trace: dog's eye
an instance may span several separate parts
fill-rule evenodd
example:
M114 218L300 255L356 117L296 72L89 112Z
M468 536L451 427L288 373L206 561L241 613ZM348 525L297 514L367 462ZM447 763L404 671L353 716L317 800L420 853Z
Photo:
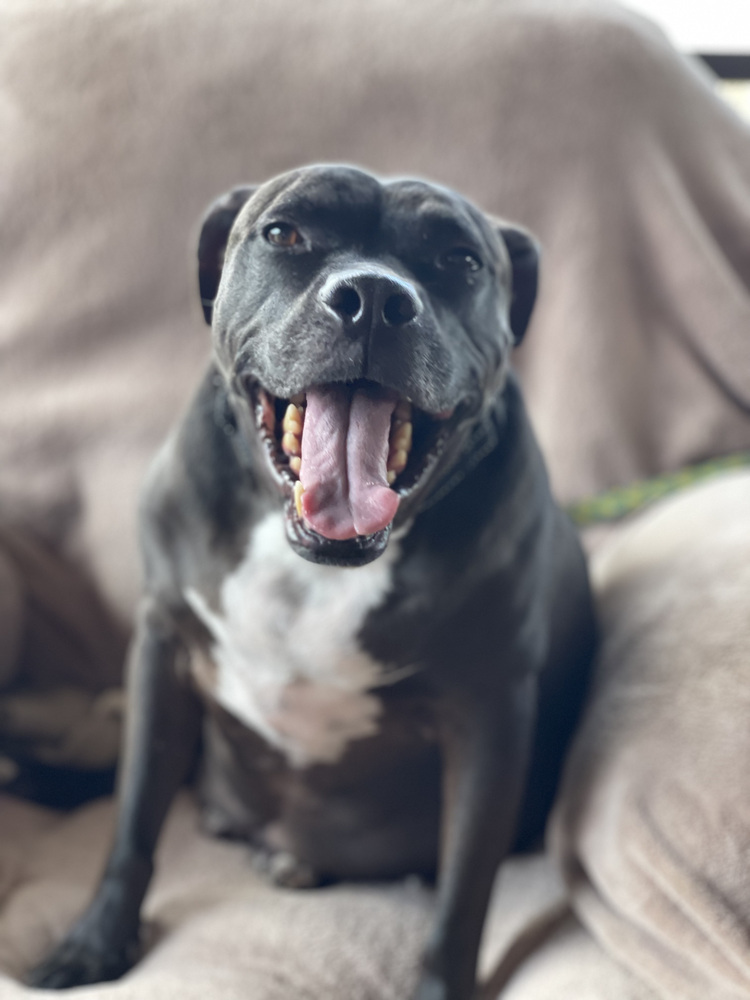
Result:
M481 260L477 254L471 249L463 247L456 247L440 255L437 262L439 267L445 270L449 270L465 272L475 272L481 269L483 265Z
M266 240L274 245L287 248L295 246L302 242L302 238L298 230L288 223L273 223L264 229L264 236Z

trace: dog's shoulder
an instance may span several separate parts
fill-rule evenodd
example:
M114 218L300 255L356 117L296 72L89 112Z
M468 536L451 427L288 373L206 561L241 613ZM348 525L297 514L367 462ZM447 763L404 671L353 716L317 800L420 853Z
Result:
M201 572L219 579L228 567L240 560L252 519L262 514L262 499L256 490L251 456L243 449L224 383L211 364L181 419L169 434L150 465L142 487L139 508L139 534L148 590L178 599L186 584L193 583Z

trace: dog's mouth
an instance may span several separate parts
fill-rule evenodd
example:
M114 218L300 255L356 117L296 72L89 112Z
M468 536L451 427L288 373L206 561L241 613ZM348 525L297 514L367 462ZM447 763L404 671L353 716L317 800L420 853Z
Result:
M342 565L361 565L377 557L384 549L401 500L413 492L437 460L449 432L453 410L430 415L390 388L365 380L348 383L332 383L313 387L290 398L276 397L256 383L246 384L254 409L256 424L278 483L286 500L287 534L294 549L308 559Z

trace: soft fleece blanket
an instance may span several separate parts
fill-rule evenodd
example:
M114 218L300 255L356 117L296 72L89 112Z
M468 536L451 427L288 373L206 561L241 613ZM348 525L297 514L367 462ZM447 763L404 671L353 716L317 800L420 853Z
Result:
M134 520L137 486L152 452L183 407L208 355L192 264L197 223L204 206L225 188L316 159L356 162L386 174L417 173L461 189L489 211L527 224L544 244L544 266L539 306L518 362L557 493L564 500L750 445L750 138L747 127L714 96L707 73L673 52L656 28L613 5L584 2L453 0L317 0L227 0L219 11L193 0L2 0L0 24L0 529L0 731L50 763L98 767L113 759L120 714L119 669L138 589ZM204 840L196 833L191 804L183 800L164 843L162 873L149 903L157 941L146 962L123 983L87 991L89 998L131 992L144 1000L201 995L368 997L405 996L429 897L412 887L346 888L302 897L261 888L241 848ZM610 809L595 775L579 764L560 806L557 843L577 911L625 972L579 924L556 910L560 889L547 859L509 863L506 881L522 888L499 893L489 952L516 939L520 966L503 997L682 997L674 972L684 954L697 961L687 924L655 917L637 924L646 952L667 937L668 959L646 965L627 935L604 929L633 924L632 898L611 888L628 843L632 813ZM112 815L109 802L63 817L4 798L0 824L1 960L8 977L17 976L65 927L94 879ZM735 948L742 922L706 920L720 953ZM596 869L594 899L579 890L578 867ZM639 736L624 726L610 752L618 759ZM0 996L21 997L25 990L6 977ZM12 777L13 762L0 759L0 776ZM685 883L703 876L699 860ZM668 771L670 756L649 757Z
M71 990L64 995L89 1000L282 1000L405 1000L414 984L418 952L429 920L431 893L415 881L381 886L352 885L314 891L283 891L269 888L253 871L247 849L197 834L195 810L186 795L172 811L159 853L159 869L146 906L146 958L119 982ZM111 802L100 801L63 818L10 798L2 803L3 910L0 919L0 995L3 1000L27 1000L41 995L13 981L57 939L86 900L103 857L113 818ZM549 859L541 855L511 860L501 873L487 928L481 968L488 974L520 935L524 954L540 938L544 943L515 974L503 996L516 1000L547 997L559 1000L653 1000L653 995L617 966L566 911L561 883Z
M750 800L746 791L750 757L750 471L728 475L660 505L609 540L598 552L593 565L604 637L595 692L569 761L550 837L578 913L606 949L664 997L685 1000L738 1000L750 997Z

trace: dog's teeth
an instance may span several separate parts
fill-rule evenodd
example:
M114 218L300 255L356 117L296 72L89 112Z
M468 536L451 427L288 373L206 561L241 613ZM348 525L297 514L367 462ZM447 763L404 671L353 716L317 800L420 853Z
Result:
M389 452L386 467L386 476L388 484L392 486L400 474L406 467L413 440L413 425L411 421L412 409L411 403L404 399L401 399L394 410L389 440Z
M407 421L397 426L394 431L390 439L390 450L394 452L402 450L407 452L411 449L413 434L413 426L411 422Z
M395 451L389 456L386 468L387 472L395 471L399 475L405 468L408 461L408 454L405 450L401 449L396 451Z
M302 496L305 492L304 487L298 479L294 486L294 494L293 492L295 506L298 517L303 517L302 506Z
M302 431L304 418L303 414L294 403L290 403L287 408L282 423L282 428L285 433L293 434L299 437Z
M287 432L282 436L281 446L284 453L289 456L299 456L301 453L301 443L299 438L296 434Z
M289 468L298 476L301 468L301 457L297 456L291 456L289 460Z

